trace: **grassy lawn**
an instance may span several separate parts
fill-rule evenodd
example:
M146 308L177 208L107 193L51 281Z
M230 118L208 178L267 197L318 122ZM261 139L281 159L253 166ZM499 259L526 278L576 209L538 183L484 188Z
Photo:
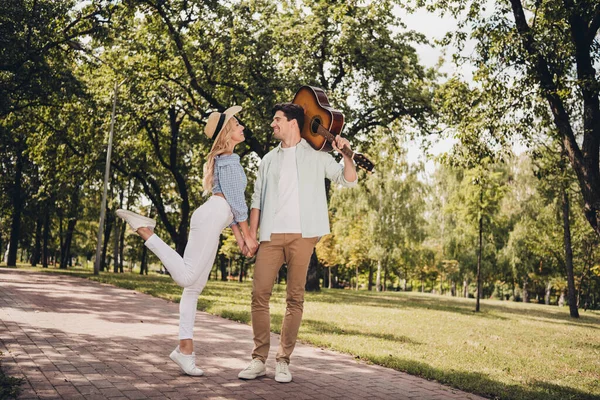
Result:
M351 354L359 359L442 382L464 390L494 398L515 399L600 399L600 312L581 311L581 319L570 320L567 307L561 308L550 306L483 300L481 313L474 313L474 300L415 293L324 290L319 293L307 293L300 339L304 342ZM251 283L210 281L200 299L198 308L209 313L246 323L250 322ZM158 275L142 276L135 274L103 274L95 277L86 270L73 273L93 280L143 292L177 302L182 291L168 277ZM275 285L272 301L272 330L279 331L285 306L285 285Z

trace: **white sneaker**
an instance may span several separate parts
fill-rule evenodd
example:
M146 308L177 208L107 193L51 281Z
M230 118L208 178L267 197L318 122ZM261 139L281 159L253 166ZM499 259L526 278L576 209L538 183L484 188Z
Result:
M134 231L142 227L146 227L152 230L156 227L156 222L154 219L148 218L130 211L121 209L116 210L116 215L125 220Z
M284 361L280 361L276 363L276 367L275 380L276 381L280 383L287 383L292 381L292 376L289 370L289 364Z
M250 380L255 379L266 374L266 368L264 363L258 359L253 359L248 366L238 374L238 378L246 380Z
M174 351L170 354L170 358L180 367L185 374L193 376L203 376L203 371L195 366L195 353L190 354L192 355L187 355L180 352L179 346L178 345Z

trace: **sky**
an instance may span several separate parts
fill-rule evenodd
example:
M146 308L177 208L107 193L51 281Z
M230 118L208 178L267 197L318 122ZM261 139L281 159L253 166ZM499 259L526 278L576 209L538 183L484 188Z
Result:
M421 9L409 15L406 10L396 7L394 13L399 16L406 25L406 29L416 31L422 33L432 42L443 37L448 32L457 29L457 21L450 16L441 16L436 13L431 13ZM405 146L409 150L407 155L409 162L414 163L421 161L425 163L425 168L426 174L431 175L435 168L434 157L447 152L455 141L451 139L436 140L425 155L419 140L414 140L406 143ZM440 46L414 45L415 48L423 65L427 67L433 67L437 65L440 58L444 58L444 63L441 68L441 72L443 72L450 76L457 74L457 69L452 60L452 55L459 50L451 47L444 50ZM463 66L460 70L460 74L467 80L471 80L474 68L469 68L469 66ZM464 52L472 51L472 43L467 43Z

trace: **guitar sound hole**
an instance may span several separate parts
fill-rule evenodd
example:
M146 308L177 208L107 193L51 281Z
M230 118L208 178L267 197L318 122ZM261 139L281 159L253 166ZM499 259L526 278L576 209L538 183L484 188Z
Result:
M312 118L311 123L311 133L313 136L317 136L318 135L317 130L318 132L318 128L322 123L321 119L317 116L316 116Z

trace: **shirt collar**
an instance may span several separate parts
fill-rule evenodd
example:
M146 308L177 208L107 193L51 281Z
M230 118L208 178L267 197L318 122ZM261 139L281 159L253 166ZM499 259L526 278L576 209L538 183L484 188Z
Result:
M307 141L303 138L302 137L300 141L296 146L304 147L305 149L308 145L309 146ZM282 142L280 142L278 146L276 148L278 152L281 152L282 150Z

